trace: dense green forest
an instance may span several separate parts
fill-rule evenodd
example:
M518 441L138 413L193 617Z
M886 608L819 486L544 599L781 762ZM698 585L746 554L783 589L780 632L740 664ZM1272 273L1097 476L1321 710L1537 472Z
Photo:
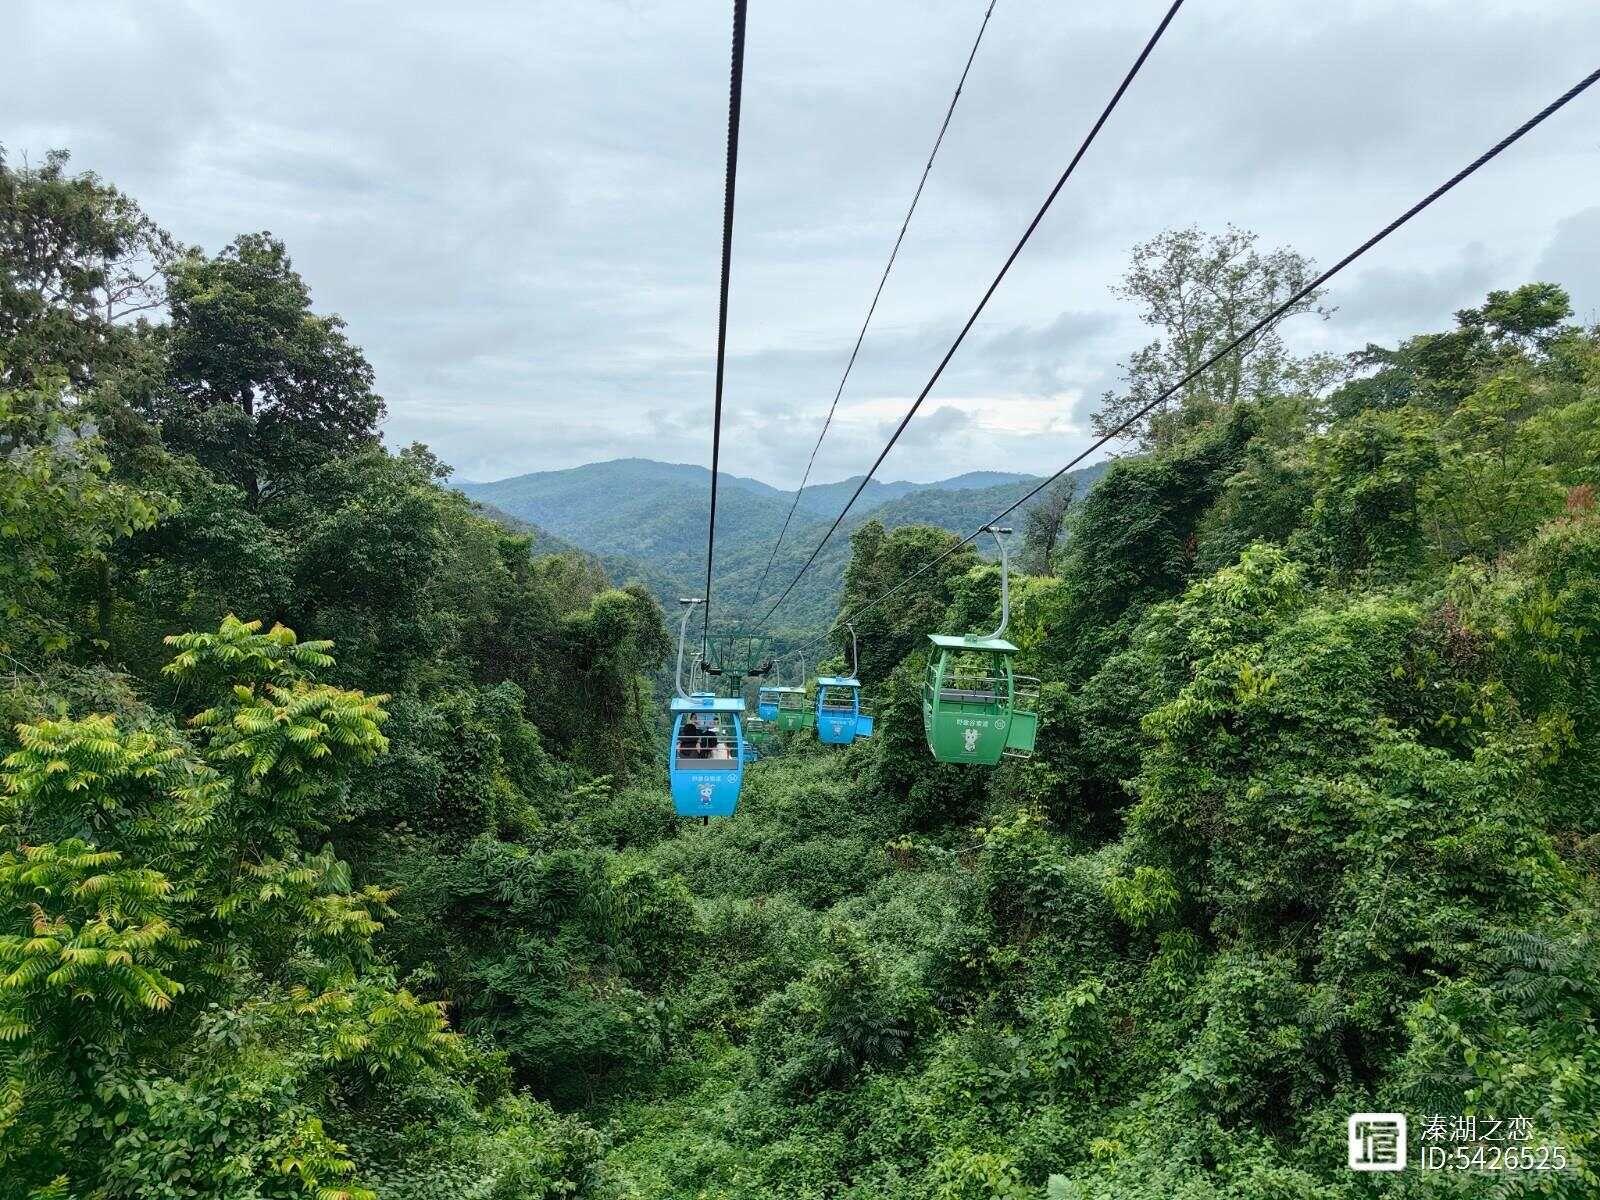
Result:
M993 624L999 571L966 549L857 623L876 736L832 754L799 735L751 769L737 816L707 825L676 822L663 783L659 675L671 647L657 598L476 509L427 447L384 448L374 372L269 233L246 234L209 256L159 230L126 195L56 158L0 170L0 1200L212 1197L966 1200L1600 1194L1600 640L1600 331L1573 325L1565 292L1546 282L1492 294L1449 327L1336 360L1298 360L1265 338L1249 370L1218 368L1153 420L1092 489L1047 494L1028 518L1010 631L1043 686L1040 752L991 772L932 764L920 729L924 634ZM1570 1162L1561 1173L1363 1175L1345 1169L1345 1118L1362 1110L1523 1118ZM1138 248L1128 284L1163 339L1127 363L1129 381L1205 353L1238 312L1193 310L1174 329L1139 280L1201 279L1219 261L1265 278L1288 260L1187 230ZM955 541L945 530L867 521L852 535L843 602L857 607Z

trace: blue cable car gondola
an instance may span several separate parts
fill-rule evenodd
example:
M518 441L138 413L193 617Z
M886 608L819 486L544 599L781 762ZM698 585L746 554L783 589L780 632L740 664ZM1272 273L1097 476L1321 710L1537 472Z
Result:
M872 736L874 722L872 716L861 711L860 700L861 683L856 676L856 645L854 629L851 624L851 674L847 676L824 676L817 679L816 710L816 727L819 740L826 744L851 744L856 740Z
M743 718L746 762L752 765L771 752L776 731L775 721L765 715L770 705L765 693L771 689L764 685L758 687L756 712ZM770 701L771 712L776 715L776 698ZM761 671L763 677L770 668L770 664Z
M743 698L720 698L703 692L685 697L676 697L670 702L674 718L672 741L671 789L676 815L689 817L732 816L738 803L748 751L742 736Z
M853 677L829 677L818 677L816 720L819 740L827 744L848 744L871 735L874 722L872 716L860 711L860 681Z
M781 690L778 686L770 685L765 685L758 688L757 702L757 712L760 718L765 721L772 721L776 719L778 712Z
M743 698L718 697L709 692L686 693L682 684L683 651L688 621L700 599L681 600L686 607L680 627L676 674L676 694L670 705L673 721L669 746L669 782L676 815L687 817L731 816L736 809L748 754L741 721L745 706Z

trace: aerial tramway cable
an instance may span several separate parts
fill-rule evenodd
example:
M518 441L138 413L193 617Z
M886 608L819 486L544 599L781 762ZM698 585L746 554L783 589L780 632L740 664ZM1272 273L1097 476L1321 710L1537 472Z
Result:
M1083 460L1159 407L1227 356L1235 352L1311 294L1599 81L1599 69L1590 73L1332 265L1279 306L1130 416L980 527L858 609L841 612L840 618L858 619L910 584L913 580L976 539L990 526L994 526L1046 489ZM799 652L828 639L832 631L802 644L792 652Z
M705 658L709 640L720 446L720 432L723 404L729 289L746 24L746 0L734 0L732 44L719 309L716 358L710 492L701 657Z
M825 438L898 254L965 85L997 0L990 0L925 165L861 326L799 485L754 593L759 598L795 513L822 444Z
M1174 0L1040 207L920 393L911 405L873 464L800 570L757 622L757 626L764 626L810 569L932 390L977 320L1082 160L1183 4L1184 0Z

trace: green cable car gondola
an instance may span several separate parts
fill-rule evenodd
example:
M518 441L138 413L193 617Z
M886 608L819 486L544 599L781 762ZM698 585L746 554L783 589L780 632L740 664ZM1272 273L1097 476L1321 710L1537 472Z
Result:
M940 762L994 765L1003 757L1028 757L1033 753L1038 725L1038 679L1015 675L1011 662L1019 647L1003 638L1009 620L1008 557L1002 536L1011 530L988 526L1000 546L1001 570L1001 624L992 634L928 635L934 647L923 689L923 722L930 753Z
M804 730L811 726L813 718L804 683L807 674L803 658L800 662L800 686L777 686L774 690L776 697L776 711L773 721L779 731L789 732Z
M758 761L761 756L774 754L776 750L776 727L772 721L764 720L757 716L749 716L744 720L747 760L751 762Z
M778 705L774 723L779 730L790 732L806 729L811 724L812 716L805 687L783 686L778 689Z

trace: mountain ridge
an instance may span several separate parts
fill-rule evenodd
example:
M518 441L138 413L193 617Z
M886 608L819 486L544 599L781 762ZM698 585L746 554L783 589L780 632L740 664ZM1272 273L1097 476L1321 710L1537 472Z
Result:
M488 509L536 526L553 540L599 558L618 582L640 582L669 605L681 594L697 594L704 586L704 557L710 472L706 467L637 458L621 458L483 483L460 481L454 487ZM795 506L795 495L752 478L720 472L715 583L719 608L731 620L760 613L800 570L862 477L808 487ZM780 627L808 632L826 624L835 612L852 531L878 518L889 528L922 523L964 534L1037 484L1041 477L1010 472L974 471L925 484L902 480L868 483L855 507L817 557L806 584L797 589L780 614ZM1068 474L1086 491L1110 464L1101 462ZM787 520L788 528L776 557L771 548Z
M710 476L710 469L699 464L675 463L634 456L592 461L574 466L527 472L494 480L454 479L450 486L469 494L482 489L500 489L521 481L624 468L635 468L643 476L679 477L704 483ZM1002 483L1041 478L1024 473L979 470L928 482L905 480L884 481L874 479L868 487L869 492L879 488L899 493L928 489L959 490L988 487ZM779 494L793 498L793 492L752 477L718 471L721 485L749 487L764 494ZM858 474L835 481L807 484L805 493L855 487L864 477Z

